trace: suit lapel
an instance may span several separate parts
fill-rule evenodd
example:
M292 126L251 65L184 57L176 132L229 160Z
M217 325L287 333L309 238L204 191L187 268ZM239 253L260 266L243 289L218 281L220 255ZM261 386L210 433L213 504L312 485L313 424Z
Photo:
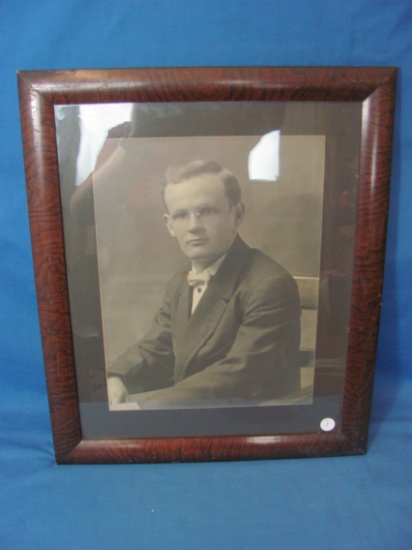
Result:
M184 337L187 325L190 318L191 296L191 291L189 285L184 281L180 289L177 299L177 303L176 316L174 326L174 332L176 344L176 348L179 349L184 341Z
M238 285L239 278L249 257L250 248L238 237L237 237L216 275L212 278L193 315L190 316L190 290L187 284L180 296L176 320L176 348L175 353L176 381L182 379L190 361L213 333Z

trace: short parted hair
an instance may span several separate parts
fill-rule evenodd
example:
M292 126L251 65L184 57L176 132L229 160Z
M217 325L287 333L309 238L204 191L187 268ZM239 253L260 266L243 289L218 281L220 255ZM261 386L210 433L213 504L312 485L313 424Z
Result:
M165 184L163 190L163 197L165 189L168 185L178 184L200 175L209 174L215 175L219 177L224 185L225 193L228 199L229 206L235 206L241 202L241 191L239 183L233 173L223 167L215 161L207 160L196 160L189 162L176 164L169 167L165 174Z

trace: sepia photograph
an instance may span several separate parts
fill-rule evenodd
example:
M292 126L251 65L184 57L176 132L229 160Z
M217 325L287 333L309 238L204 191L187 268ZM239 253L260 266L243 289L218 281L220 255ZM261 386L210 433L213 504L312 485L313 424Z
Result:
M280 139L256 137L223 137L203 138L133 138L112 153L122 158L119 174L106 176L104 171L114 167L105 165L94 178L95 215L104 343L111 409L126 402L142 406L170 406L197 405L234 405L250 399L269 404L292 402L309 396L313 377L313 365L301 370L300 351L314 353L316 338L316 319L319 272L324 153L324 139L314 136L295 136ZM306 170L302 175L292 158L297 150ZM317 218L308 220L298 214L310 208ZM299 286L303 294L311 292L310 303L301 304ZM277 174L271 164L282 165L282 177ZM113 176L117 183L111 188ZM301 305L306 308L302 317Z

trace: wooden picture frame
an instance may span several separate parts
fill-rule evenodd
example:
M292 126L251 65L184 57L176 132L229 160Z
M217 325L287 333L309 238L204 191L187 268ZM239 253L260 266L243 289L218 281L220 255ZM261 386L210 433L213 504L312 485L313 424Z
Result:
M44 358L56 459L58 463L116 463L238 460L363 454L366 450L378 334L384 261L394 117L396 68L368 67L302 68L242 67L238 68L189 68L35 71L18 72L18 77L25 166L37 294ZM319 136L325 144L321 223L320 264L316 290L327 284L327 315L317 293L316 311L317 327L311 400L257 406L253 401L229 407L214 406L204 408L194 405L176 410L110 411L103 386L103 398L89 392L92 379L106 373L101 337L89 356L76 332L76 291L71 275L71 239L67 212L74 188L68 193L65 181L71 177L78 154L70 140L62 144L64 136L76 135L81 130L59 125L59 113L69 107L105 106L131 104L155 110L155 119L171 108L178 112L178 118L156 128L151 117L142 132L125 143L136 148L156 138L168 138L174 145L176 136L185 137L214 136L242 137L251 133L265 135L268 117L282 134L292 136ZM92 255L97 275L81 264L80 280L94 287L101 278L100 258L95 250ZM115 146L124 146L124 133L109 135ZM307 206L299 211L305 224L309 218ZM95 298L100 314L102 293ZM300 299L307 292L304 280Z

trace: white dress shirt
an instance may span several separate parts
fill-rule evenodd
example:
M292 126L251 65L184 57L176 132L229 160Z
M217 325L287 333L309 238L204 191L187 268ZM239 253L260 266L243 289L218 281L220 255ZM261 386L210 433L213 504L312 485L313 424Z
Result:
M189 284L192 288L192 296L191 313L193 314L196 308L207 288L209 280L216 274L226 255L225 253L224 255L211 265L203 271L199 273L192 266L192 271L189 272L188 276L188 280Z

